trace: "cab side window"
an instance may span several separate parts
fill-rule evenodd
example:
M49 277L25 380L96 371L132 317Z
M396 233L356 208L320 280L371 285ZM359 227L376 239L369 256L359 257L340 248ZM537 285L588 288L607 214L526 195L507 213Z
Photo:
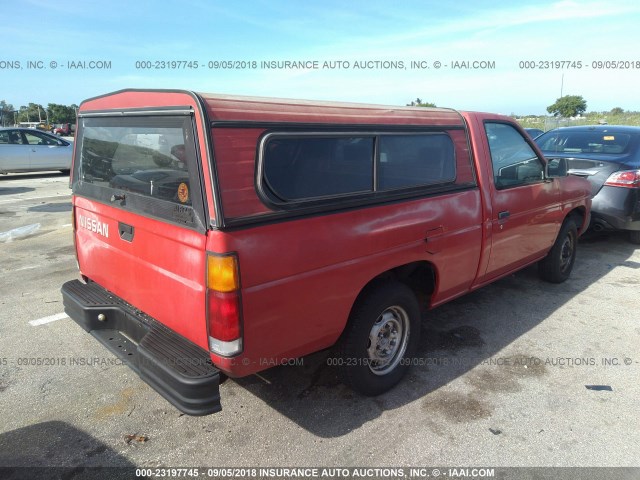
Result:
M513 126L507 124L486 122L485 129L490 149L495 187L499 190L544 181L544 164L524 138Z

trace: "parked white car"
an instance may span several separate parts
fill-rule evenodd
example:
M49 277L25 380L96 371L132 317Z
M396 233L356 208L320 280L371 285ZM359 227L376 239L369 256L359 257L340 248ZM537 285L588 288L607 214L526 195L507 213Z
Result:
M68 141L47 133L33 129L21 128L0 128L0 174L40 171L52 171L57 170L68 172L71 166L73 147L73 142Z

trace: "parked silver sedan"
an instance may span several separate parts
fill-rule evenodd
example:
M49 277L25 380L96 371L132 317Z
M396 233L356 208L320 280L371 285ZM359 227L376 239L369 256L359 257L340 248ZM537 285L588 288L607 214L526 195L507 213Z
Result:
M73 143L52 135L35 129L19 128L0 128L0 174L39 171L48 171L57 170L68 172L71 167Z

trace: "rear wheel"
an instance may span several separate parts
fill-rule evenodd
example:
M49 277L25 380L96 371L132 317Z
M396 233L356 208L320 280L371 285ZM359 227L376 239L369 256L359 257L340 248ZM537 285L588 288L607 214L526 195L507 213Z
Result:
M640 231L629 231L629 238L630 242L636 244L640 244Z
M417 300L412 290L405 285L397 282L385 282L371 288L354 308L338 348L341 380L347 385L361 394L372 396L386 392L398 383L407 371L418 344L420 329L420 314Z
M569 218L563 224L556 240L552 248L544 259L538 263L540 277L544 280L553 283L560 283L568 279L572 270L576 255L577 245L577 228L574 220Z

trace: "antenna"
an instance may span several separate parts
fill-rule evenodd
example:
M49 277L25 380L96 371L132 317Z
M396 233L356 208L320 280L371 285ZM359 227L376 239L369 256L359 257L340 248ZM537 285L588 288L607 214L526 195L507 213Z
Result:
M564 74L563 72L561 79L561 85L560 94L560 98L562 98L563 94L563 86L564 78Z

